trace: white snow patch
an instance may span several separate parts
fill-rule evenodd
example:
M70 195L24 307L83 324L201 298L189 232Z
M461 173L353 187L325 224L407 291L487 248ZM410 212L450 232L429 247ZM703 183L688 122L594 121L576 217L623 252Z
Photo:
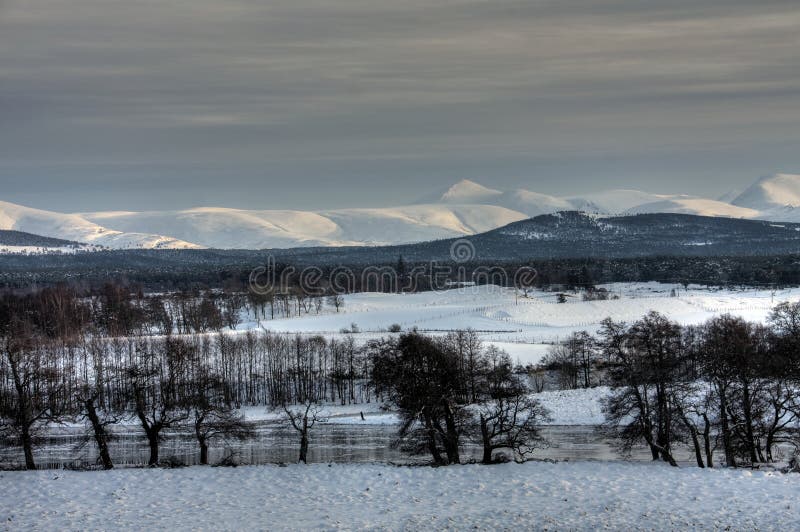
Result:
M589 462L559 463L531 462L493 466L470 465L441 468L326 464L227 468L192 467L181 469L121 469L105 472L41 471L0 473L0 521L9 529L75 530L98 529L230 530L365 529L399 530L464 529L662 530L701 529L795 530L800 512L797 475L731 470L677 469L661 464L638 464Z

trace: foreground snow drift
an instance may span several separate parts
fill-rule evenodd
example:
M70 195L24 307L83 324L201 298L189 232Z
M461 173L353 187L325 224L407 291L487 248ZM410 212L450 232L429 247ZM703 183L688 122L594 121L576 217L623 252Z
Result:
M119 527L142 529L415 529L517 528L530 529L683 529L688 528L793 529L800 518L800 476L742 471L675 469L660 465L581 463L530 463L493 466L470 465L435 469L375 465L260 467L229 469L196 467L177 470L130 469L107 472L5 472L0 475L0 522L11 529L113 529Z

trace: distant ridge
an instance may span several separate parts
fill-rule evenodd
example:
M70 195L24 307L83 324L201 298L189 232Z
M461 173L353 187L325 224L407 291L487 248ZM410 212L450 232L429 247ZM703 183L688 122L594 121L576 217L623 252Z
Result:
M376 246L402 244L474 235L536 216L576 210L607 218L634 214L667 213L787 222L800 222L800 174L777 174L759 180L735 198L732 203L680 194L656 194L635 190L619 189L565 197L558 197L520 188L509 191L493 189L470 180L462 180L423 199L422 203L394 207L337 209L312 211L288 210L254 210L208 207L181 210L136 212L122 211L66 214L31 208L0 201L0 229L21 231L43 236L115 249L266 249L307 247Z

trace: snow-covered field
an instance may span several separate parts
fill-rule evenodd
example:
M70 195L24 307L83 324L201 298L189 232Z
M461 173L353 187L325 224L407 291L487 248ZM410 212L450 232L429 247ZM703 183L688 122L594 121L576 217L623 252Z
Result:
M478 331L482 340L508 352L514 360L523 364L539 362L547 353L549 346L580 330L596 332L605 317L629 322L640 318L649 311L657 311L682 324L698 324L723 313L738 315L750 320L765 322L773 306L783 301L800 301L800 289L770 290L741 290L708 288L655 283L617 283L604 286L615 299L600 301L583 301L578 293L564 303L557 303L555 292L532 291L524 298L513 290L490 285L416 294L395 294L363 293L344 296L344 307L338 313L329 308L321 313L242 324L238 329L261 328L284 333L315 333L328 337L343 336L341 331L355 325L360 332L354 336L361 341L383 336L391 325L398 324L406 331L413 327L439 335L452 330L471 328Z
M734 470L675 469L662 464L528 462L493 466L468 465L440 468L375 465L310 465L242 467L236 469L197 467L173 470L155 469L131 469L102 472L45 471L0 473L0 525L3 529L80 530L88 529L189 530L387 529L391 530L466 529L594 530L602 528L625 530L731 529L736 530L793 530L800 520L800 475Z
M81 244L82 245L68 246L45 247L39 246L26 246L0 245L0 254L29 255L54 254L74 254L78 252L97 251L101 249L101 247Z

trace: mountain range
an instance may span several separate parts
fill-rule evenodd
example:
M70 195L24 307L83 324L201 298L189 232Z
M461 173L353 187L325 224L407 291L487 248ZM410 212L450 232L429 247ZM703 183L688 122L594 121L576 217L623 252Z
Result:
M325 247L399 244L474 235L538 216L565 211L583 211L597 218L655 213L668 213L781 222L800 222L800 174L778 174L760 179L741 193L728 194L717 200L685 195L656 194L634 190L612 190L576 196L558 197L523 189L505 191L489 188L467 179L422 198L415 204L397 207L340 209L317 211L283 210L250 210L208 207L172 211L61 213L31 208L0 201L0 229L17 231L115 249L254 249L308 247Z

